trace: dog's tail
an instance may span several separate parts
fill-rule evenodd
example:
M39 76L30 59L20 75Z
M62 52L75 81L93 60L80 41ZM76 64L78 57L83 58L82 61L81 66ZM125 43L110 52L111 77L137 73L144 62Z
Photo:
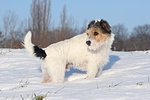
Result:
M46 50L44 50L41 48L33 44L32 45L31 38L32 35L30 30L26 35L24 39L24 46L25 48L30 54L40 58L41 59L45 59L47 55L45 51Z

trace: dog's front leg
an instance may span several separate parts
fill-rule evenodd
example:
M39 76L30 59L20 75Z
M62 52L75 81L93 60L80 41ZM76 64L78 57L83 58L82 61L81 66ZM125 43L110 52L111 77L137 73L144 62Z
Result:
M97 72L96 77L99 77L102 72L102 68L101 67L97 69Z
M95 78L96 77L97 69L98 71L97 67L97 64L95 64L91 63L91 65L89 62L87 69L87 78Z

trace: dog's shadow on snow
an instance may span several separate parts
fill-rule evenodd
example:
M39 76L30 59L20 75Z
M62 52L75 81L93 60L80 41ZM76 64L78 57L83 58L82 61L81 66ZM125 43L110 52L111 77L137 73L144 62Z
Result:
M114 64L119 60L121 59L117 56L115 55L110 55L109 58L109 62L104 66L103 71L111 69Z
M70 67L70 71L66 71L65 74L65 78L67 78L72 75L76 73L79 74L86 74L86 71L82 71L77 69L75 69L72 67Z
M119 60L121 59L117 56L115 55L110 55L109 58L109 63L108 63L104 66L103 71L111 69L115 63ZM75 73L80 74L86 74L86 71L81 71L77 69L73 69L75 68L70 67L70 71L65 73L65 78L67 78L73 74Z
M86 74L86 71L82 71L77 69L75 69L71 66L70 68L69 66L70 71L66 71L65 74L65 78L67 78L74 74ZM41 65L38 70L42 73Z
M103 71L111 69L114 64L119 60L121 59L117 56L115 55L110 55L109 58L109 63L108 63L104 66ZM65 78L67 78L74 74L86 74L86 71L82 71L77 69L75 69L72 67L70 67L70 71L66 71L65 74ZM40 72L42 72L41 67L39 69Z

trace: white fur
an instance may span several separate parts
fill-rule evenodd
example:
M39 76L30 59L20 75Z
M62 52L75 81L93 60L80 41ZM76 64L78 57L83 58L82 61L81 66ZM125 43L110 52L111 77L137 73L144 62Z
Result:
M100 20L98 19L94 21L96 22L94 23L100 22Z
M31 37L32 35L30 30L26 35L24 39L24 46L27 51L32 55L34 51L33 50L33 46L34 46L31 42Z
M47 82L47 80L45 80L46 77L50 76L51 79L53 83L62 83L64 79L65 73L66 64L71 63L73 64L73 67L83 71L87 71L87 77L90 78L94 78L100 75L103 67L109 60L109 54L112 43L114 39L114 35L115 34L111 33L111 37L106 40L103 44L104 45L94 47L94 46L90 48L94 48L95 49L91 49L89 48L91 47L86 46L86 41L88 38L87 34L86 33L82 33L84 34L78 35L70 39L53 44L44 49L47 55L45 59L43 60L42 69L44 75L44 79L43 81ZM31 42L31 32L28 32L26 36L25 37L24 44L25 42L25 47L30 54L33 54L33 45ZM49 80L50 82L50 79Z

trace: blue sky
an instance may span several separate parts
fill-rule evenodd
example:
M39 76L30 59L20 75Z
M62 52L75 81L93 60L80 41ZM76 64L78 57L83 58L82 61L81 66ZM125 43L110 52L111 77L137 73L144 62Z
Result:
M94 19L103 19L107 20L110 24L111 26L119 24L123 24L127 27L130 32L134 27L139 25L150 24L150 0L51 0L52 22L53 21L54 21L56 26L59 24L60 18L60 11L61 13L64 5L65 3L66 5L67 11L67 15L73 17L75 21L77 21L79 27L81 27L83 25L84 19L87 19L87 23L88 22ZM0 29L2 29L3 21L3 17L6 11L15 11L15 12L18 16L20 20L24 20L26 18L30 17L30 6L32 2L32 0L0 0Z

